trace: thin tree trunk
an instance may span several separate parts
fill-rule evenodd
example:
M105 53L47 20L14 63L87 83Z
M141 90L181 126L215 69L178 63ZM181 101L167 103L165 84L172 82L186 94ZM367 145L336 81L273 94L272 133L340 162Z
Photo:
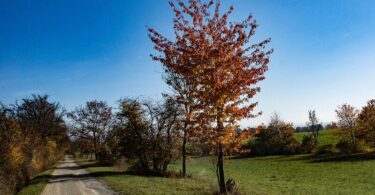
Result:
M355 127L350 127L350 132L352 140L352 143L355 144L356 142L355 135L354 131L355 133Z
M94 130L93 134L94 144L94 155L96 161L97 159L97 152L96 137L96 133Z
M182 152L182 173L183 177L186 177L186 149L187 135L186 126L185 128L183 137Z
M219 139L218 141L218 148L217 157L218 157L217 161L218 179L220 191L221 194L227 194L226 187L225 179L224 174L224 158L223 149L223 145ZM221 135L224 129L222 119L220 113L217 119L217 132L219 136ZM221 111L222 110L218 110L219 114Z
M220 193L225 194L226 194L226 187L224 173L224 162L223 147L221 143L219 143L218 154L218 164L217 162L218 170L218 174L219 180L218 178L219 183Z
M187 121L185 121L184 128L183 140L182 149L182 173L183 177L186 177L186 151L187 135L187 128L188 124Z

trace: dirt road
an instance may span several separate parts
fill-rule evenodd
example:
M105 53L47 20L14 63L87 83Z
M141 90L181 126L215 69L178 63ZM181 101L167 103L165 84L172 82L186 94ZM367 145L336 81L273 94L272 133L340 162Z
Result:
M80 168L75 162L66 156L64 162L57 166L43 192L42 191L42 195L107 195L118 194L113 191L107 187L107 185L93 177L90 176L88 172L84 169Z

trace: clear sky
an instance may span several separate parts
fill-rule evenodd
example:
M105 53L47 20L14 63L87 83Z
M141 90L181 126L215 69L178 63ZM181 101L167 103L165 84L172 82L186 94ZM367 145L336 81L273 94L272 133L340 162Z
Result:
M122 97L143 97L160 98L160 93L168 91L168 87L162 82L160 64L151 60L149 54L154 52L150 41L147 36L146 26L153 27L172 39L172 13L166 0L124 0L114 1L76 0L62 1L0 0L0 101L8 104L32 94L49 94L52 100L58 101L69 110L89 100L95 99L104 100L115 106L118 99ZM261 83L262 92L257 95L255 100L260 102L256 111L263 111L263 115L255 119L241 122L243 126L253 125L268 121L271 114L278 111L282 118L297 125L303 125L307 120L308 109L315 109L318 117L323 123L336 120L334 110L339 104L348 103L360 107L375 96L375 1L367 0L222 0L224 9L232 4L236 10L230 19L237 20L243 19L251 12L260 25L254 39L258 40L272 37L271 46L275 51L271 58L270 68L266 76L266 80Z

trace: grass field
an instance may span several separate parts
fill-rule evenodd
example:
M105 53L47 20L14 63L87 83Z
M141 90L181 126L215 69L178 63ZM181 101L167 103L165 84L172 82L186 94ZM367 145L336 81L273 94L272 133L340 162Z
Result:
M78 160L78 164L93 174L93 176L99 177L109 185L113 189L121 194L201 194L210 193L210 187L211 183L208 183L203 180L198 178L194 179L190 178L189 179L175 178L168 178L148 176L141 176L129 174L125 173L125 170L120 169L112 167L97 166L94 161Z
M32 179L28 186L27 186L21 190L18 194L19 195L40 195L48 181L51 175L54 170L54 168L50 168L39 174L37 176Z
M237 159L227 159L225 163L226 176L235 179L241 191L245 194L374 194L375 184L375 154L362 155L335 157L315 159L307 155L279 156L261 157ZM105 167L97 166L92 162L85 161L79 162L89 171L101 178L111 187L122 194L209 194L215 189L216 185L215 169L213 163L213 159L209 157L202 157L188 159L188 173L192 175L192 178L186 179L137 176L136 175L126 174L123 170L111 167ZM171 170L180 171L180 162L175 162L170 167Z
M331 144L334 145L339 141L339 137L333 135L333 130L323 130L319 131L318 141L319 145ZM294 133L294 137L301 143L302 139L304 135L308 135L312 133L310 132L300 132L298 133Z

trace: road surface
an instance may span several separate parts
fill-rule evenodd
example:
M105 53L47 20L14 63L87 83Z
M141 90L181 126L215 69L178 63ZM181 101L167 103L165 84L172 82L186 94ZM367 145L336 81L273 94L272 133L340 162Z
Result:
M57 166L43 192L42 191L42 195L109 195L118 194L113 191L105 184L97 179L89 175L90 174L86 170L81 168L72 160L68 157L65 157L65 161Z

